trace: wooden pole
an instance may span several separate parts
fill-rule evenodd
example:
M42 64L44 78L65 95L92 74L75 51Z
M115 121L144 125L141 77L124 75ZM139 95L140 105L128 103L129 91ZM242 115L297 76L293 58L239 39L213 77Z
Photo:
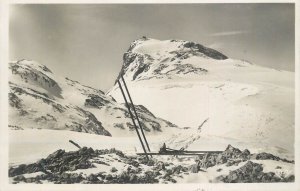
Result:
M132 120L134 126L139 139L142 146L144 152L146 156L147 160L149 160L149 158L146 150L142 140L136 124L134 118L134 117L130 109L130 107L128 103L127 99L124 93L123 89L119 80L117 82L121 91L123 97L128 110Z
M121 78L125 87L125 89L128 95L130 101L132 105L133 110L135 114L137 120L142 133L143 139L144 139L149 152L151 152L148 142L146 138L142 127L138 116L133 102L132 100L129 92L125 81L122 75Z
M77 147L77 148L81 149L81 147L79 146L80 145L71 140L68 141Z

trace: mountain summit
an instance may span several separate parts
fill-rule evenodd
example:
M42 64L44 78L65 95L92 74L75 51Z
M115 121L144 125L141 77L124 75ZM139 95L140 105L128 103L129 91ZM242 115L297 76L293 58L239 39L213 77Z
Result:
M143 38L136 40L132 42L129 48L123 57L123 65L120 74L127 74L130 80L143 80L151 78L159 78L175 76L180 76L188 74L190 75L205 74L207 70L191 63L186 61L194 57L202 58L204 60L226 60L228 57L217 51L206 47L200 44L188 41L178 40L168 40L162 41L154 39L143 37Z

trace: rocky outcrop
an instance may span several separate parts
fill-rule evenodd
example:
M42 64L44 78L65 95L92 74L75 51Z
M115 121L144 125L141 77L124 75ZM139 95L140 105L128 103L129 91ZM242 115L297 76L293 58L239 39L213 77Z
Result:
M226 163L226 166L238 165L241 162L246 161L251 159L260 160L273 160L280 161L278 160L285 162L292 163L295 161L292 161L278 157L268 153L265 153L251 154L249 150L247 148L243 151L240 150L230 145L228 145L226 149L226 150L221 153L217 154L213 153L208 153L204 155L199 156L198 160L197 161L198 169L204 169L217 165Z
M168 75L173 74L192 74L190 73L197 74L204 74L208 72L209 71L203 68L197 67L192 66L194 65L188 64L174 64L175 68L170 70L165 73L166 74Z
M142 105L135 105L135 108L140 121L142 127L144 131L149 132L159 132L163 131L163 127L168 126L166 127L174 128L178 128L178 126L170 122L160 118L156 116L152 113L145 107ZM134 131L134 126L130 118L131 117L127 109L124 104L121 104L125 107L114 107L113 110L122 112L122 116L118 117L121 118L126 118L130 119L128 122L124 123L124 121L120 121L120 123L115 123L114 122L113 127L121 129L129 129L130 131Z
M11 177L23 174L38 172L40 171L45 173L48 174L60 173L61 174L66 171L73 171L79 169L85 169L93 167L92 163L88 160L96 156L96 152L91 148L89 148L83 147L83 148L77 151L73 152L66 152L63 150L58 150L51 154L46 158L39 161L38 162L26 165L27 164L17 166L17 167L9 169L9 176Z
M88 98L85 101L84 105L88 107L91 107L100 108L104 106L105 106L111 102L107 100L102 97L101 97L98 95L90 94L89 96L88 94Z
M286 162L290 163L294 163L294 161L293 160L289 160L275 156L272 154L264 152L260 153L254 154L251 155L251 159L260 160L273 160Z
M123 58L123 66L115 82L116 83L122 75L124 75L128 69L128 68L130 65L134 65L134 73L132 79L133 80L137 79L140 74L149 70L153 60L154 60L150 55L146 54L134 53L136 52L127 51L129 52L124 53Z
M240 165L239 168L236 167L226 175L216 177L212 181L231 183L276 182L293 182L295 178L293 174L276 174L273 172L264 172L263 165L244 158L244 156L250 157L250 152L246 150L243 152L229 145L226 150L219 155L209 154L203 156L200 162L189 166L188 163L180 163L174 164L169 161L159 160L152 158L148 159L143 156L128 156L119 150L113 149L95 150L91 148L83 147L76 151L67 152L60 149L54 152L47 157L40 160L35 163L29 164L23 164L9 168L9 175L14 183L40 183L47 181L59 184L64 183L68 184L73 183L112 184L118 184L165 183L176 183L178 179L191 173L206 173L206 169L219 164L228 164L234 162L230 165ZM89 174L78 173L77 170L89 169L90 168L98 168L92 171L98 171L97 173ZM216 172L221 172L225 165L217 167ZM110 170L104 171L99 165L103 165ZM38 173L36 176L27 176L31 173ZM122 165L113 166L115 162L121 163ZM281 166L275 169L281 169Z
M105 129L102 125L102 124L94 115L94 114L88 111L82 109L78 107L75 109L84 115L86 119L82 126L80 126L79 132L84 132L88 133L93 132L97 134L108 136L111 136L110 132Z
M205 169L216 165L221 164L227 163L228 166L230 166L234 164L237 164L243 161L250 159L250 153L247 149L243 151L243 152L236 148L230 145L228 145L226 149L226 150L221 153L218 154L214 153L208 153L202 156L199 156L198 164L198 168L203 168Z
M228 57L221 53L213 49L208 48L203 46L203 45L196 43L192 42L188 42L182 45L184 46L184 47L192 49L204 54L205 55L214 59L221 60L227 59Z
M11 107L16 107L14 108L20 109L22 106L22 100L17 97L18 96L13 93L11 91L9 94L9 103Z
M12 130L24 130L24 129L18 126L8 125L9 129Z
M80 183L105 184L142 184L157 183L162 179L165 183L169 182L176 183L175 177L179 177L181 173L187 173L188 168L180 165L175 165L153 159L147 160L145 157L127 156L123 153L115 149L95 150L91 148L84 147L76 151L67 152L60 149L51 154L46 158L40 160L35 163L29 164L24 164L14 167L9 168L9 177L12 177L14 183L42 183L42 181L49 181L58 184L65 183L63 184ZM80 173L76 172L76 170L81 169L95 168L95 164L98 164L109 166L111 165L103 161L103 156L110 156L114 154L118 156L118 162L122 162L127 168L120 170L113 166L110 168L109 172L101 172L100 168L98 173L89 174L88 176L84 176ZM24 175L30 173L40 173L33 177L26 178Z
M263 172L263 168L261 164L258 164L251 161L248 161L247 163L238 169L230 172L229 175L225 176L218 177L219 180L226 183L251 183L255 182L257 183L264 182L262 183L277 182L294 182L294 175L291 175L287 177L281 178L277 176L276 176L274 172L269 172L267 173Z

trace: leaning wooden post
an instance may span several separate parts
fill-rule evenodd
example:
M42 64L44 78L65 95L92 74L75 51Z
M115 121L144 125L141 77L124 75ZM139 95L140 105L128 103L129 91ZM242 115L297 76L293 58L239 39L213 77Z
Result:
M130 107L128 103L127 99L125 95L122 87L120 81L119 83L119 79L117 82L121 91L123 97L128 110L132 120L134 126L139 139L142 146L144 152L146 156L147 160L149 160L149 158L147 154L147 152L144 145L138 130L137 126L135 122L134 117L130 109Z
M148 142L146 138L142 127L138 116L133 102L131 98L130 94L125 81L122 75L121 78L125 87L125 89L128 95L130 101L132 105L133 110L135 114L137 120L142 133L142 135L144 139L149 152L151 152Z
M71 140L68 141L77 147L77 148L81 149L81 147L79 146L80 145Z

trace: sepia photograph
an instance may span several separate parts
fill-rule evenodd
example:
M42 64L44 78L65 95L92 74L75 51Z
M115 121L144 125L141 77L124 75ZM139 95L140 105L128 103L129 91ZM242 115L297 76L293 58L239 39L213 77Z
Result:
M280 185L287 190L299 190L295 167L297 159L296 128L297 79L296 52L296 2L268 3L140 3L74 3L62 4L37 2L8 4L8 35L7 62L0 64L6 68L8 92L4 92L7 103L7 113L1 113L1 117L7 117L6 132L7 141L6 182L11 189L44 184L49 185L78 184L111 185L130 184L142 189L151 184L160 185L178 185L178 190L205 191L214 188L197 186L190 190L187 186L205 184L221 186L239 185L244 190L249 184L270 189Z

